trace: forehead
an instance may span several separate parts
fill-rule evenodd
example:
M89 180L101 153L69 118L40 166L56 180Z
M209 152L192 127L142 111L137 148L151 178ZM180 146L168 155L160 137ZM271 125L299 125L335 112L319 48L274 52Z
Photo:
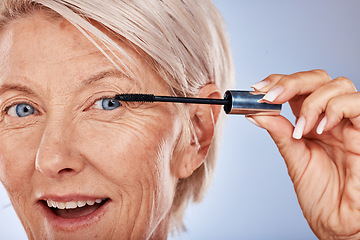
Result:
M58 75L69 74L69 76L78 75L86 75L90 72L100 68L115 67L94 44L89 41L82 33L66 20L60 17L56 18L49 18L45 13L37 12L22 18L14 21L7 25L0 33L0 52L1 62L0 66L1 76L7 73L24 73L32 75L38 79L48 75ZM121 63L117 62L120 67L123 64L134 74L137 81L149 75L149 72L154 75L153 69L149 64L148 57L139 50L129 46L125 41L117 39L116 42L126 53L126 57L120 55ZM106 52L111 56L111 51Z
M89 54L93 57L101 58L102 54L84 35L65 19L60 17L56 18L49 18L45 12L37 11L32 14L29 14L24 17L11 22L1 31L0 40L1 40L2 54L19 54L22 60L29 60L28 62L45 59L48 61L59 61L59 59L66 61Z

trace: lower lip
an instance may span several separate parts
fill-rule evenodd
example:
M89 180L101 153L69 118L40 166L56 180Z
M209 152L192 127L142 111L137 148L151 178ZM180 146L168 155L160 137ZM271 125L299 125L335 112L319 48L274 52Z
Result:
M109 208L111 203L112 202L109 198L106 202L95 211L90 214L78 218L70 219L60 217L55 214L47 205L45 201L43 201L39 202L40 208L42 213L45 217L50 226L57 230L66 231L73 231L88 227L89 226L99 221Z

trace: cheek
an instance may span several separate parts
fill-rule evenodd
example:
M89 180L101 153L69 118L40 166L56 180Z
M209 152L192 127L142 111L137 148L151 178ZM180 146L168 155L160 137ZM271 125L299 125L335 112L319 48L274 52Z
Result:
M94 167L103 177L127 191L131 191L126 186L138 187L143 184L151 185L147 187L153 189L158 188L160 183L170 177L170 162L171 152L177 139L178 130L175 126L174 121L164 121L162 117L150 116L134 117L115 123L102 123L89 121L85 121L77 127L79 136L78 147Z
M38 126L32 128L7 131L3 131L0 137L0 180L9 193L19 193L19 191L26 190L25 183L29 183L35 169L35 163L36 153L41 137L41 130Z

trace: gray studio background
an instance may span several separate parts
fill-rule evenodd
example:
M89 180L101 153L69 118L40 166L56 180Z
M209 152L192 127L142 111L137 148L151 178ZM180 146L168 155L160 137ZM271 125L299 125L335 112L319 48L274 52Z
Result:
M258 0L214 0L216 4L224 16L231 40L237 72L236 88L248 90L250 85L273 73L288 73L319 68L327 70L331 77L346 76L353 80L359 90L360 84L360 0L319 1L313 0L284 1ZM228 117L216 174L211 188L202 204L190 206L185 217L187 232L181 235L169 238L173 240L184 239L192 240L207 239L221 239L225 240L238 239L316 239L302 215L284 163L271 140L265 131L254 126L243 117L234 115ZM25 234L11 207L0 210L0 239L27 239ZM9 204L5 191L0 187L0 208ZM282 115L291 116L287 105Z

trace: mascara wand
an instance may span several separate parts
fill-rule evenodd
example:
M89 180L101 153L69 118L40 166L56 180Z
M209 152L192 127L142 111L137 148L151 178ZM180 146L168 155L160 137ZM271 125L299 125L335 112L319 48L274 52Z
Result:
M279 115L281 110L282 105L278 104L258 103L263 98L264 94L259 92L249 91L229 90L225 92L224 99L198 98L184 97L162 96L156 96L152 94L117 94L114 98L120 101L127 102L165 102L184 103L201 104L224 105L224 111L228 114L234 114L257 115Z

